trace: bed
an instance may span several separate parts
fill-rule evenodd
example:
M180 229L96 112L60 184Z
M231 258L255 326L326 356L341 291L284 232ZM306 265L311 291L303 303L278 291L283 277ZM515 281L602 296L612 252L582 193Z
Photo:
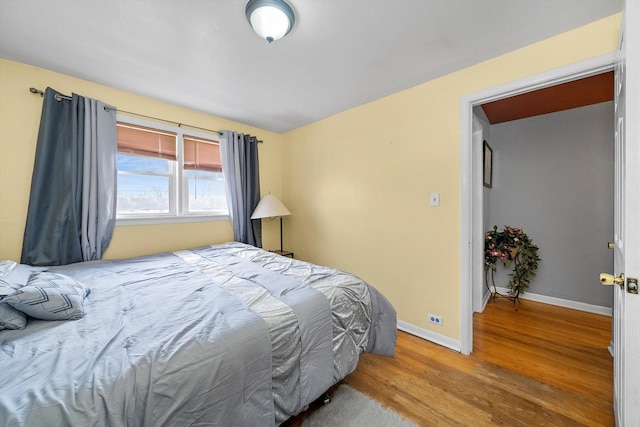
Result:
M109 425L152 426L177 425L263 426L276 425L298 413L356 368L359 355L365 351L393 357L396 337L396 313L383 295L357 277L337 270L280 256L248 245L232 243L124 260L87 262L45 269L71 278L91 289L84 301L84 316L77 320L55 321L30 319L23 330L0 330L0 426ZM44 269L18 265L5 275L6 281L21 281Z

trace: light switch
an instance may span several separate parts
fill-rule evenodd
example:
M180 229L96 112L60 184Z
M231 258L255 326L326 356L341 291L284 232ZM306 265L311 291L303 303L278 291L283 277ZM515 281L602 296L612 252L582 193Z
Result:
M430 194L430 205L433 206L439 206L440 204L440 196L438 192L434 192Z

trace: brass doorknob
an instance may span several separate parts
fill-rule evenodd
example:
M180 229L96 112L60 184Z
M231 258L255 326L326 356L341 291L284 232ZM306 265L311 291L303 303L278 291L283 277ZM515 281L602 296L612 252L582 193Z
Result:
M614 242L608 242L607 246L609 250L610 249L614 249L615 247Z
M604 273L600 273L600 281L601 285L619 285L621 289L623 289L625 280L624 273L622 273L617 277L610 274Z

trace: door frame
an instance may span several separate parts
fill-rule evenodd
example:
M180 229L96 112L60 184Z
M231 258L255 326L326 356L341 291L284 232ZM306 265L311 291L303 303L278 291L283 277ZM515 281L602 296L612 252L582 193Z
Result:
M477 181L483 174L475 173L482 168L482 159L473 155L473 107L528 92L614 70L616 62L616 51L593 58L565 66L508 83L463 96L460 100L460 119L461 123L460 142L460 178L461 188L460 259L461 267L460 290L460 352L468 356L473 351L473 300L474 292L482 291L485 287L477 284L483 280L483 275L476 274L483 269L483 251L473 250L474 246L484 246L484 241L479 241L478 236L484 236L484 230L477 230L483 225L482 182Z

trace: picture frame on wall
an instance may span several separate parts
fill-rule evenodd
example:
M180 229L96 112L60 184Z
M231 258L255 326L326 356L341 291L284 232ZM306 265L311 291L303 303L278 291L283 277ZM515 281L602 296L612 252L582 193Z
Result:
M493 161L492 150L486 140L483 143L483 185L488 188L492 188L492 177Z

